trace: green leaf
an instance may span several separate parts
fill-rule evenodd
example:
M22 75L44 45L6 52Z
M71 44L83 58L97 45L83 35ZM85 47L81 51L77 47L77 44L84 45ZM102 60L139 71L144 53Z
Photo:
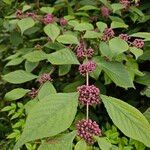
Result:
M150 33L146 32L139 32L132 34L129 36L137 37L141 38L150 39Z
M61 76L65 75L70 71L71 67L71 65L63 65L59 66L59 76Z
M64 49L57 51L48 55L47 56L48 61L52 63L53 64L58 65L73 64L79 64L79 62L76 57L74 53L69 49Z
M119 10L124 9L124 6L121 4L117 3L113 3L111 6L113 10L113 14L114 13Z
M35 51L28 53L22 57L25 58L27 61L32 62L38 62L43 60L47 58L46 52L45 54L43 51Z
M44 142L45 143L42 143L38 149L39 150L62 150L62 149L66 150L70 150L72 149L72 145L74 144L72 144L74 137L75 139L76 133L74 130L73 132L65 134L63 134L59 136L57 136L49 140Z
M22 34L25 33L23 32L30 28L34 26L35 24L34 20L31 18L25 18L17 22L17 26L18 25L20 29Z
M13 66L18 65L22 63L24 59L21 57L20 58L16 58L9 61L6 65L7 66Z
M22 11L23 12L27 11L27 10L31 9L31 5L24 5Z
M82 138L75 146L74 150L87 150L87 144L86 143Z
M141 92L141 95L146 95L144 96L150 97L150 86L148 87Z
M13 72L11 72L3 76L3 80L4 80L11 83L16 84L25 83L26 82L37 78L37 76L27 72L23 70L17 70Z
M150 124L150 106L143 114L149 122Z
M147 51L144 51L143 55L138 58L141 60L150 60L150 50L145 50Z
M129 28L127 27L129 26L124 23L119 22L115 21L112 21L111 26L111 28L115 29L116 28Z
M97 141L99 146L101 150L112 150L112 146L110 141L108 141L110 140L105 137L95 137L96 141Z
M59 36L60 32L60 30L56 24L48 24L48 25L44 27L44 32L52 39L53 43L58 36Z
M144 76L138 77L134 80L137 82L137 83L145 85L150 86L150 72L144 72Z
M38 66L39 62L32 62L26 61L25 64L25 69L27 72L31 72Z
M43 7L39 9L41 10L39 11L46 13L52 14L54 10L54 7Z
M89 23L80 23L74 27L74 30L81 31L86 31L84 30L89 31L94 29L93 25Z
M57 94L50 94L52 95L46 97L37 103L29 112L25 126L22 134L19 140L16 144L14 148L14 150L18 150L24 143L38 139L40 139L46 137L51 137L56 135L64 131L68 128L69 128L73 121L77 110L78 100L78 94L76 93L59 93Z
M25 96L26 94L27 93L31 90L21 88L17 88L15 89L14 89L11 91L5 94L5 95L4 99L8 101L16 100L21 98Z
M102 34L105 29L106 27L107 29L107 24L103 22L97 22L96 25Z
M128 50L129 48L128 44L126 44L128 43L123 40L117 37L114 38L109 41L109 46L111 50L114 55L115 56L120 54Z
M78 10L78 11L82 11L82 10L86 11L91 10L98 10L100 9L92 5L86 5L84 6L79 9Z
M129 50L134 54L136 59L139 59L137 58L143 54L143 50L141 49L139 49L135 47L130 47Z
M67 34L63 34L65 35L60 35L57 39L58 42L65 44L78 44L79 43L77 37L73 35Z
M150 141L150 125L146 119L139 110L138 110L132 106L118 99L112 97L104 96L106 95L101 95L102 100L110 117L115 125L127 136L139 141L143 143L148 147L150 147Z
M134 87L132 79L129 75L129 74L125 67L122 63L115 62L111 62L105 61L106 60L99 58L101 57L95 57L94 59L97 63L98 66L102 67L102 68L104 71L113 82L117 85L121 87L127 88L130 87Z
M103 35L102 34L94 31L86 31L86 32L83 37L84 38L99 38Z
M51 82L47 81L47 82L43 84L38 93L38 96L39 100L40 100L47 96L51 94L53 94L57 93L55 88Z

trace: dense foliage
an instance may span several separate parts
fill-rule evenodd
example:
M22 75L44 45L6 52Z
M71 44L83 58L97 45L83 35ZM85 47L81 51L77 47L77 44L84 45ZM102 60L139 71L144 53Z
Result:
M1 74L0 87L1 92L0 95L0 150L35 150L68 150L72 149L79 150L145 150L150 148L150 104L149 100L150 94L150 43L149 22L150 16L149 12L150 4L147 0L110 0L52 0L47 1L41 0L32 1L2 0L0 3L0 69Z

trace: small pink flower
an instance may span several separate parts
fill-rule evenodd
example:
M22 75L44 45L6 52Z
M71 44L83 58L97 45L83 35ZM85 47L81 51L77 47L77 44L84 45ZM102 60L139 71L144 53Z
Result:
M122 4L125 8L126 9L130 7L131 2L128 0L120 0L120 4Z
M25 16L28 17L30 17L34 20L36 20L36 14L31 12L26 12Z
M43 23L46 24L53 23L54 21L54 16L52 14L48 14L44 16L43 19Z
M15 14L16 16L16 18L21 19L23 16L23 14L21 10L17 10Z
M62 18L60 20L60 24L61 26L65 26L69 23L68 22L66 19Z
M102 6L101 8L101 12L102 16L108 18L110 13L109 7L108 9L106 6Z
M81 41L78 45L76 49L76 54L78 58L86 57L85 56L84 49L85 45L84 42Z
M96 122L91 120L92 119L85 120L87 119L83 119L79 121L78 122L76 125L77 131L77 135L81 138L83 139L90 145L94 144L94 140L93 136L100 136L102 135L101 130L99 127L99 126Z
M37 90L34 88L33 87L29 93L28 91L28 96L33 99L38 95L38 90Z
M77 89L77 90L79 93L79 102L84 105L88 104L89 105L99 104L100 102L100 91L98 87L97 89L97 87L93 85L88 85L90 86L86 85L81 85L83 86L79 86Z
M89 61L80 65L79 67L79 71L81 75L85 76L87 74L85 73L90 73L96 69L96 63L95 62L91 60L92 61Z
M107 41L111 39L114 35L115 34L112 28L106 28L103 33L102 39L105 41Z
M120 34L119 36L122 40L127 41L130 39L130 38L131 37L126 34Z
M143 48L144 44L144 41L141 39L135 39L132 44L134 44L132 45L138 48Z
M46 81L52 81L52 79L49 73L45 73L41 75L38 81L39 81L40 84L44 84Z
M92 57L94 54L94 50L95 49L89 48L85 51L85 55L89 58L93 58Z

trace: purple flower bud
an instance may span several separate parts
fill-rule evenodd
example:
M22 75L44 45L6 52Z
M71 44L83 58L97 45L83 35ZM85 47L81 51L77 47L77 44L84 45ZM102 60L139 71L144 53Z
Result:
M92 57L94 54L94 49L90 48L89 48L84 52L87 54L85 54L88 58L92 58Z
M90 73L96 69L96 63L95 62L91 60L92 61L89 61L85 63L80 65L79 67L79 71L81 75L85 76L87 74L85 73Z
M144 41L141 39L135 39L132 44L134 44L132 45L138 48L143 48L144 44Z
M31 17L32 19L36 20L36 16L35 13L27 12L26 12L25 16L27 17Z
M76 54L78 58L80 58L85 57L84 46L85 48L84 42L81 41L78 45L76 49Z
M46 81L52 81L52 79L49 73L45 73L41 75L38 81L39 81L40 84L44 84Z
M130 39L130 38L131 37L126 34L120 34L119 36L122 40L127 41Z
M60 24L61 26L65 26L69 23L68 22L66 19L62 18L60 20Z
M88 85L90 86L86 85L81 85L83 86L79 86L77 89L77 90L79 93L79 102L84 105L88 104L89 105L99 104L100 102L100 91L98 87L97 89L97 87L93 85Z
M79 121L78 122L76 125L77 130L77 134L80 138L84 139L87 143L91 145L92 144L94 144L94 140L93 136L99 136L103 135L101 133L101 129L100 129L98 124L94 121L90 120L92 119L85 120L87 119L83 119Z
M31 91L28 92L28 96L32 99L34 99L38 94L38 90L37 90L34 88L32 88Z
M48 14L44 16L43 19L43 23L46 24L53 23L54 21L54 16L52 14Z
M112 28L106 28L103 33L102 39L105 41L107 41L111 39L114 35L115 34Z
M102 6L101 8L101 12L102 16L108 18L110 13L109 7L108 9L106 6Z
M17 10L15 14L16 16L16 18L21 19L23 16L23 14L21 10Z

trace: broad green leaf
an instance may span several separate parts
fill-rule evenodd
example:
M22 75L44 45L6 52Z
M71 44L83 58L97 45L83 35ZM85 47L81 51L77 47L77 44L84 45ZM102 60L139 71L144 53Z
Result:
M103 22L97 22L96 25L102 34L105 29L106 27L107 29L107 24Z
M71 67L71 65L63 65L59 66L59 76L61 76L65 75L70 71Z
M16 100L21 98L25 96L26 94L27 93L31 90L21 88L17 88L15 89L14 89L11 91L5 94L5 95L4 99L8 101Z
M35 24L34 20L31 18L25 18L17 22L17 26L18 25L20 29L22 34L25 33L23 32L30 28L34 26Z
M129 26L124 23L119 22L115 21L112 21L111 26L111 28L115 29L116 28L129 28L127 27Z
M112 9L110 4L108 0L98 0L101 2L111 10Z
M35 62L25 61L25 69L27 72L31 72L38 66L39 62Z
M96 141L97 141L99 146L101 150L112 150L112 146L110 141L108 141L110 140L105 137L95 137Z
M39 9L41 10L39 11L46 13L52 14L54 10L54 7L43 7Z
M141 38L150 39L150 33L146 32L139 32L132 34L129 36L137 37Z
M76 20L72 20L68 21L68 23L69 25L74 27L80 23Z
M13 66L18 65L22 63L24 59L21 57L17 58L16 58L9 61L6 65L7 66Z
M53 137L55 138L49 139L50 140L43 142L45 143L42 143L38 149L39 150L70 150L72 149L73 141L76 135L76 133L74 130L73 132L65 134L63 134L59 136Z
M113 55L111 49L110 51L109 45L105 42L101 41L99 45L99 50L103 57L104 56L105 56L109 58L112 58Z
M142 11L136 7L135 6L131 6L129 9L129 11L133 12L139 15L138 18L139 16L144 17L144 15Z
M17 70L12 72L11 72L3 76L3 80L4 80L10 83L16 84L25 83L26 82L37 78L37 76L27 72L23 70Z
M35 51L28 53L22 57L25 58L27 61L32 62L38 62L43 60L47 58L46 52L45 54L43 51Z
M129 50L134 54L136 59L139 59L137 58L143 54L143 50L141 49L139 49L135 47L130 47Z
M109 41L109 46L114 56L118 55L128 50L129 48L128 44L126 44L128 43L123 40L117 37L114 38Z
M99 58L101 57L95 57L94 59L96 62L98 66L102 67L102 68L104 71L113 82L117 85L121 87L127 88L130 87L134 87L132 79L129 75L129 74L125 67L122 63L115 62L111 62L105 61L106 60Z
M84 10L84 11L93 10L98 10L100 9L92 5L86 5L77 10L79 11Z
M109 16L109 18L113 21L123 23L125 23L124 20L118 17L114 16Z
M150 73L148 72L144 72L144 76L138 77L134 80L137 82L137 83L145 85L150 86Z
M141 95L146 95L144 96L150 97L150 86L148 87L146 87L141 93Z
M59 36L60 32L60 30L56 24L48 24L48 25L44 27L44 32L52 39L53 43L58 36Z
M113 10L113 14L114 13L119 10L124 9L124 6L121 4L117 3L113 3L111 6Z
M63 34L65 35L60 35L57 39L58 42L65 44L78 44L79 43L77 37L73 35L67 34Z
M99 38L103 35L102 34L94 31L86 31L86 32L83 37L84 38Z
M90 31L94 29L93 25L89 23L80 23L74 27L74 30L81 31L86 31L84 30L89 31Z
M22 11L23 12L27 11L27 10L31 9L31 5L24 5Z
M12 4L12 0L1 0L8 5L11 5Z
M56 94L50 94L52 95L46 97L37 103L29 112L24 129L22 134L19 140L16 144L13 150L17 150L24 144L30 141L37 140L35 139L40 139L46 137L51 137L56 135L64 131L68 128L69 128L73 121L77 110L78 100L78 94L76 93L60 93Z
M87 150L87 144L86 143L82 138L75 146L74 150Z
M47 81L47 82L43 84L38 93L38 99L41 100L45 97L51 94L53 94L57 93L56 90L51 82Z
M79 64L79 62L76 57L74 53L69 49L63 49L58 51L57 51L53 53L47 55L47 57L48 61L52 63L53 64L58 65L73 64Z
M150 60L150 50L146 50L148 51L144 51L143 55L142 55L138 58L141 60Z
M143 114L149 122L150 124L150 106Z
M132 106L127 103L124 102L120 100L113 97L102 95L101 96L102 100L110 117L115 125L127 136L139 141L143 143L148 147L150 147L150 129L150 125L146 119L141 112Z

